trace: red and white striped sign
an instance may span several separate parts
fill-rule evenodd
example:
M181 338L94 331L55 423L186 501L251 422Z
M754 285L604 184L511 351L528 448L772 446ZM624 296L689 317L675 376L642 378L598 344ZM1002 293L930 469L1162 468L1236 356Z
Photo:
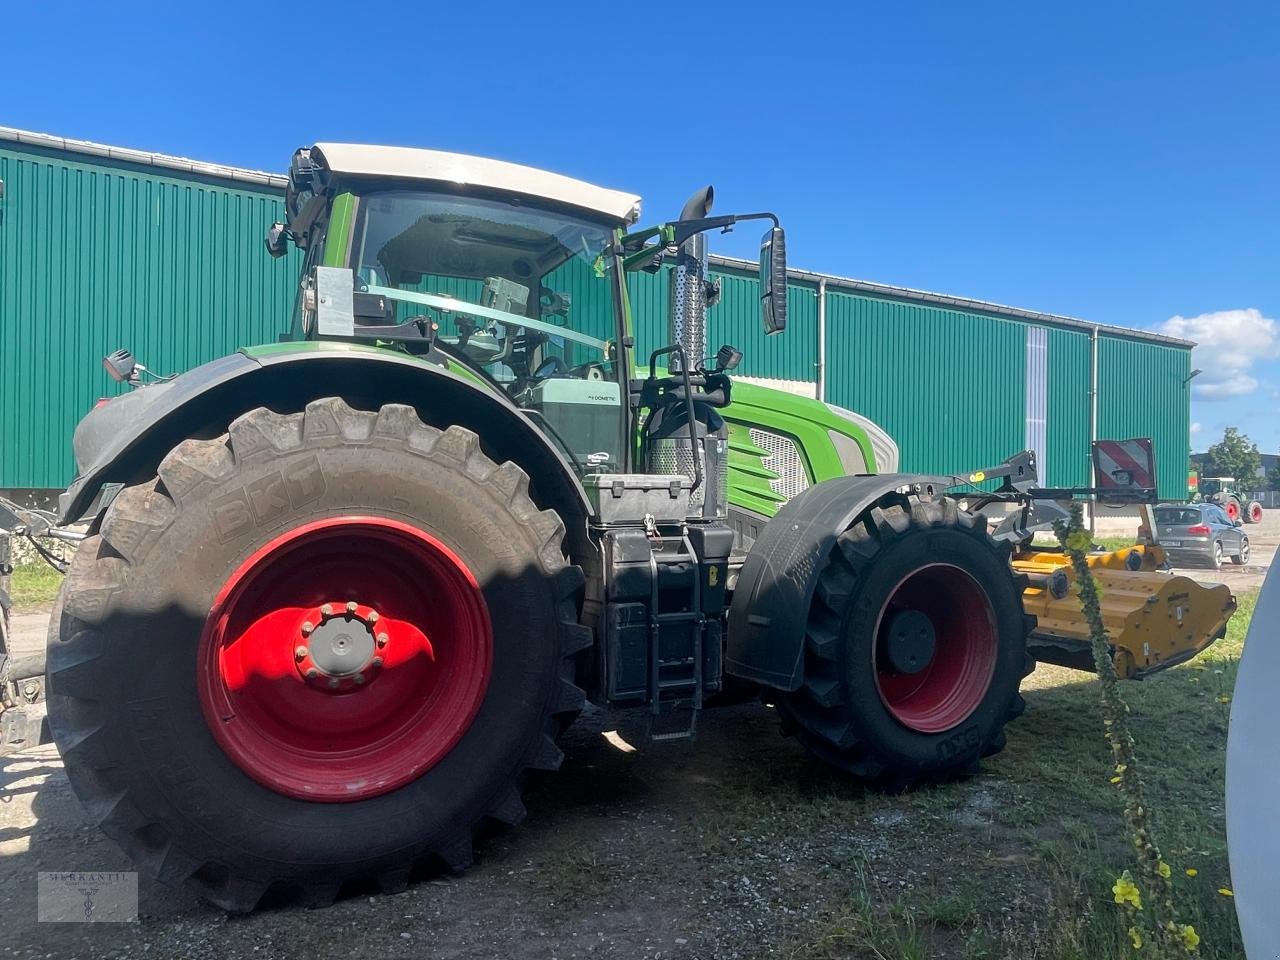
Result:
M1100 440L1093 443L1093 457L1096 488L1122 491L1134 491L1142 489L1151 489L1156 487L1152 441L1148 438L1135 438L1124 440Z

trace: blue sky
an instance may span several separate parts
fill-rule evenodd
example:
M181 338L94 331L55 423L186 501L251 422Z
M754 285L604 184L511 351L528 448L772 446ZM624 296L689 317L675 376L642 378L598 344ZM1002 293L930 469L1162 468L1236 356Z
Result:
M6 11L0 124L270 170L282 169L294 147L322 138L432 146L523 161L644 194L648 220L673 216L694 187L714 182L720 211L771 208L783 216L793 265L1198 338L1194 447L1200 449L1237 423L1268 452L1280 451L1280 74L1280 13L1274 5L1116 4L693 4L685 13L663 4L472 4L344 4L19 4ZM756 230L714 240L721 252L752 256Z

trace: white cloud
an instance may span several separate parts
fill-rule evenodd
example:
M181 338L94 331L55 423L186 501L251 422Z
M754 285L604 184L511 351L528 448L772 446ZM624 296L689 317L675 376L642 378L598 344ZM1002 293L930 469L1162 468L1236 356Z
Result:
M1190 433L1193 435L1199 434L1202 430L1202 423L1198 422L1193 422L1190 426Z
M1259 380L1250 373L1255 362L1280 357L1280 325L1275 320L1265 317L1255 308L1211 312L1188 318L1176 315L1160 325L1159 330L1166 335L1196 341L1197 345L1193 352L1192 365L1204 371L1193 382L1193 394L1201 400L1217 400L1249 395L1259 387Z

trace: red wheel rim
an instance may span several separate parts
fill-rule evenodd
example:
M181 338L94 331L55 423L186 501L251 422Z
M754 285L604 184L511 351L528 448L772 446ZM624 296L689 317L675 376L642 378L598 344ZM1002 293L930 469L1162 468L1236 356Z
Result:
M1260 504L1255 504L1251 506L1250 515L1252 522L1257 523L1261 521L1263 511Z
M1239 517L1240 509L1238 504L1233 500L1228 500L1226 504L1226 512L1230 520L1233 521Z
M955 727L969 717L985 697L994 675L999 641L993 609L984 589L968 572L949 564L931 564L910 573L890 592L877 617L873 663L878 691L885 707L900 724L922 733L939 733ZM909 673L896 668L886 645L890 640L891 626L904 612L922 624L921 614L933 630L932 652L921 668Z
M492 661L492 636L487 607L477 581L459 557L437 539L407 524L380 517L339 517L309 523L276 537L239 565L217 595L203 630L198 655L198 688L206 720L221 749L249 776L277 792L308 800L334 802L359 800L383 794L415 779L441 760L467 731L485 695Z

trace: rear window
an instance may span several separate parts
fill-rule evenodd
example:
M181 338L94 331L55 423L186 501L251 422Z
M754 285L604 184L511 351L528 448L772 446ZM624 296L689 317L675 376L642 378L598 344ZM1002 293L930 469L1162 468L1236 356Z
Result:
M1157 524L1176 525L1193 525L1201 522L1201 515L1199 510L1194 508L1165 508L1155 510L1155 517Z

